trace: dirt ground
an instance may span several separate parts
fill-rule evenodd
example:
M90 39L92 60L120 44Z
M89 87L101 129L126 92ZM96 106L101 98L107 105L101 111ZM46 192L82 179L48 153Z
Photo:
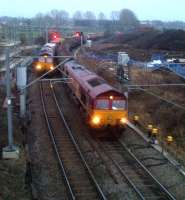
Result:
M14 125L14 142L20 149L20 158L16 160L4 160L0 159L0 200L13 200L11 199L20 200L26 200L31 199L31 195L27 181L25 177L26 175L26 155L23 144L24 142L24 135L22 135L19 123L17 118L15 114L14 115L13 119ZM1 148L7 145L7 127L6 110L3 109L2 106L4 100L5 94L5 90L2 88L0 88L0 144L1 144L0 148Z

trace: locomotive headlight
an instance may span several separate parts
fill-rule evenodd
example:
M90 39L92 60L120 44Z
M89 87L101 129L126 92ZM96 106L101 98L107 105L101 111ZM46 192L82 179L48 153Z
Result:
M41 69L41 65L36 65L36 69L39 70Z
M92 118L92 122L94 125L98 125L100 122L100 117L99 116L95 116Z
M50 66L50 70L53 70L55 68L52 66Z
M126 124L127 123L127 119L125 118L121 118L120 121L121 124Z

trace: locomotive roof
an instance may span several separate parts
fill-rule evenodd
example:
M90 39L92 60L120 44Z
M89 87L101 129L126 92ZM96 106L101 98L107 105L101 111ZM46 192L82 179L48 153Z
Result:
M68 70L72 72L73 76L77 79L81 80L84 79L88 79L86 78L93 76L91 77L96 76L96 74L88 70L83 66L79 64L78 64L73 60L68 62L64 65L68 67Z
M104 84L102 84L93 88L91 88L91 90L89 92L90 95L93 99L99 96L108 92L112 92L116 93L120 96L122 96L122 94L117 90L106 83Z
M121 93L116 89L111 86L102 78L95 74L95 73L88 70L83 66L78 64L74 61L70 61L65 64L66 65L68 69L68 73L70 71L72 76L79 82L80 82L82 88L89 93L89 94L93 99L97 97L102 94L109 92L113 92L118 94L119 95L123 96L123 94Z
M57 45L55 43L47 43L43 46L46 47L51 47L53 48Z
M40 57L41 56L44 55L53 56L54 52L54 47L57 46L53 43L46 43L41 49L39 52Z
M39 53L39 56L45 56L43 55L53 56L53 52L45 50L41 50Z

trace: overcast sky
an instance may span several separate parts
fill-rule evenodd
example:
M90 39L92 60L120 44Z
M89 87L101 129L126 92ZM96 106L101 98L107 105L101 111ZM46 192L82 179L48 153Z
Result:
M111 11L117 11L123 8L128 8L135 12L135 13L140 20L146 20L157 19L165 21L169 21L180 20L185 21L185 0L1 0L0 11L0 16L11 16L16 17L20 16L25 17L32 17L39 12L46 13L53 9L64 10L68 11L72 15L76 10L80 10L84 12L88 10L92 11L97 15L100 11L104 12L107 17L109 17Z

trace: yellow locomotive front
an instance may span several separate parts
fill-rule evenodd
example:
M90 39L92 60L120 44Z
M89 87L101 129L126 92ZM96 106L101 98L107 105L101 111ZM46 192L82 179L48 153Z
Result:
M48 56L49 55L44 55L40 57L39 57L37 62L35 64L35 71L38 72L42 72L52 70L54 69L54 65L53 58Z
M90 126L94 129L113 129L115 128L121 130L125 127L128 118L127 105L126 98L119 96L115 96L111 95L109 96L101 97L101 96L95 99L93 107L94 108L90 110L89 121Z
M56 44L52 43L48 43L44 45L41 49L39 53L39 56L36 61L34 66L35 70L37 73L41 73L49 71L54 69L54 60Z

